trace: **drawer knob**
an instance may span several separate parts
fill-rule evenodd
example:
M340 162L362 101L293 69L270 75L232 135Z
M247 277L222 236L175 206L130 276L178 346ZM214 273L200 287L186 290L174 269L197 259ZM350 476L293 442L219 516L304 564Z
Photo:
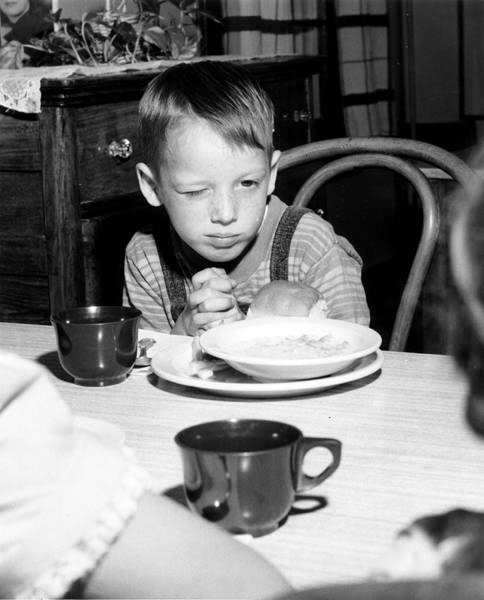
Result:
M306 123L310 121L311 117L309 111L303 109L299 111L299 120Z
M131 156L133 152L133 148L131 143L129 139L124 138L119 141L113 141L109 144L108 149L108 153L112 158L116 158L127 159Z
M296 123L302 122L305 123L309 122L309 121L311 117L310 113L305 109L300 109L302 110L294 110L293 113L293 122Z

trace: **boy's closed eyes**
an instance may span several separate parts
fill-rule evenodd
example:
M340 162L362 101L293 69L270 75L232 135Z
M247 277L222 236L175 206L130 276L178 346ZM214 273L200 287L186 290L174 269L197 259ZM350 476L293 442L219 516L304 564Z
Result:
M194 189L196 190L177 191L180 195L184 195L194 197L201 196L205 194L209 194L211 190L207 187L208 188ZM261 185L261 181L251 180L245 180L240 182L239 187L247 189L256 188Z

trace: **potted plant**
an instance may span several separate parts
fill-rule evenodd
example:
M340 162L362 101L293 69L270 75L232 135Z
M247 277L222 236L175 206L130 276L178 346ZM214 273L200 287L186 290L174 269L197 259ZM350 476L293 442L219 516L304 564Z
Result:
M93 66L104 64L126 64L135 62L165 59L189 59L200 53L201 30L198 21L201 15L214 19L214 17L200 10L195 0L136 0L137 10L132 12L124 10L106 10L96 13L85 13L79 21L63 18L61 9L48 16L53 25L40 37L31 39L29 44L17 45L17 51L22 53L20 66L48 66L70 64ZM18 66L20 60L17 55L14 65L2 65L0 56L0 67Z

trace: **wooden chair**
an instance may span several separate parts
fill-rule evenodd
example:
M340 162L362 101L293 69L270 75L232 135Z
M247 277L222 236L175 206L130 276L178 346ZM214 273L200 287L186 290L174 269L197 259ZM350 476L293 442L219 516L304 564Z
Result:
M427 143L406 139L377 137L339 138L311 143L289 149L282 154L279 168L280 172L295 166L300 166L317 160L325 163L311 175L298 191L293 201L293 205L304 206L308 205L319 188L335 177L349 171L369 167L379 167L392 170L407 180L414 188L421 205L423 224L417 249L401 297L392 329L389 345L389 350L405 350L417 304L430 263L439 233L439 209L434 192L429 182L436 173L436 169L462 186L466 191L470 191L476 180L476 173L459 158L443 149Z

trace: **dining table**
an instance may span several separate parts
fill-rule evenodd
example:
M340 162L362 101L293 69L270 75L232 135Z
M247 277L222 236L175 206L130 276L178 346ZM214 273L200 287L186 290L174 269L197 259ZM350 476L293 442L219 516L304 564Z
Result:
M50 325L0 322L0 348L34 360L45 366L53 383L75 415L108 421L123 430L126 444L133 450L139 461L154 477L163 493L183 504L183 476L181 458L173 437L183 428L201 422L233 418L253 418L283 421L298 427L305 435L336 438L342 442L341 464L335 473L319 486L297 497L289 517L281 527L270 534L258 537L239 535L238 539L264 556L277 567L296 589L320 585L368 580L399 531L416 518L461 507L482 511L484 507L484 443L470 430L465 420L466 382L450 356L442 355L384 351L382 367L368 376L320 390L282 396L256 397L236 396L167 381L147 367L133 370L123 383L104 387L77 386L61 367L57 357L55 332ZM306 458L305 471L316 474L327 450L315 448ZM170 353L169 345L158 351Z

